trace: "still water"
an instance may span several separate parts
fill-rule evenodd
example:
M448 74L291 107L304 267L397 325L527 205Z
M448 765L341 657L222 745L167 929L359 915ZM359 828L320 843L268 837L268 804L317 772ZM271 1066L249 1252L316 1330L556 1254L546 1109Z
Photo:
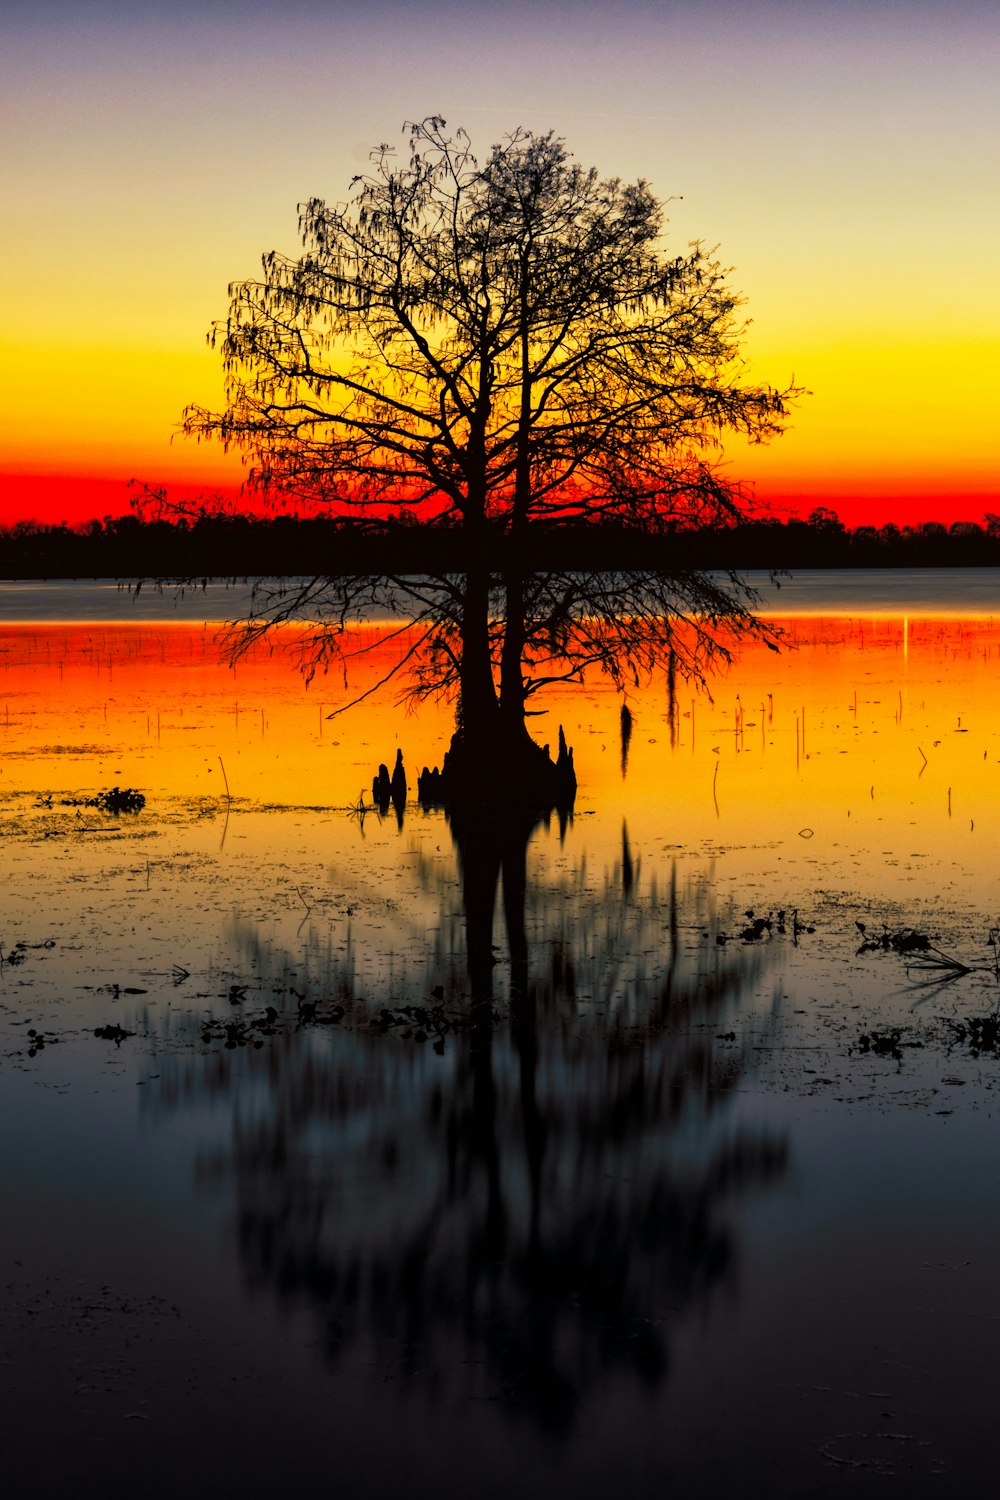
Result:
M1000 609L1000 588L995 569L802 570L793 575L775 575L753 570L744 575L758 591L768 613L822 613L870 615L885 612L964 614L990 614ZM252 593L245 580L211 580L182 587L111 579L14 581L0 579L0 622L100 621L165 622L237 619Z
M266 1494L317 1485L351 1495L801 1495L978 1493L989 1483L998 1377L997 1043L1000 803L1000 585L986 573L793 579L769 603L786 628L786 651L747 650L729 675L669 705L662 681L631 696L632 738L623 745L619 699L600 678L554 694L535 732L554 741L561 722L574 749L581 789L571 820L454 823L410 803L401 819L368 811L372 771L402 748L411 783L448 741L446 708L407 713L384 695L330 718L385 673L387 649L375 624L354 633L349 659L305 686L286 651L262 648L233 667L220 661L214 625L163 606L141 615L113 585L0 599L0 826L6 867L0 974L0 1131L5 1209L1 1232L0 1417L15 1493ZM142 790L144 809L114 817L88 800L115 786Z

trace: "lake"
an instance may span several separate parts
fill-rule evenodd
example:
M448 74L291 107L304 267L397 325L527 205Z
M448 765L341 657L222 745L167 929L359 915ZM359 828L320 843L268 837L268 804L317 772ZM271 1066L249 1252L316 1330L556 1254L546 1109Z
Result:
M993 1481L1000 1226L995 1151L1000 1059L1000 577L983 572L802 575L765 596L786 637L781 654L750 645L728 674L669 700L662 679L630 695L631 737L622 743L621 699L603 678L552 690L535 735L573 744L580 787L571 819L449 819L410 802L401 818L371 810L371 775L402 748L410 783L448 744L448 706L406 711L383 692L339 713L383 676L398 645L376 621L351 633L348 658L306 684L294 667L295 634L227 665L215 637L239 593L131 596L114 584L0 585L0 815L6 870L0 956L0 1108L4 1195L0 1384L11 1494L120 1493L290 1494L321 1484L347 1496L855 1495L979 1494ZM111 813L96 799L112 788L140 790L142 810Z

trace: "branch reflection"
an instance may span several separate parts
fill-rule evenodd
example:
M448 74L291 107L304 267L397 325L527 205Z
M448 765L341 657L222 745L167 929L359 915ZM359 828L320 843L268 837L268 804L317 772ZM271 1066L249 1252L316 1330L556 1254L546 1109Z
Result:
M760 988L781 944L721 944L708 884L681 883L674 865L666 892L644 882L625 833L622 863L590 882L582 866L548 882L529 878L528 846L539 835L539 820L511 815L452 819L456 865L419 862L414 876L421 893L439 900L438 936L415 958L385 965L387 992L356 993L354 953L328 951L323 972L311 974L309 1007L292 992L282 1018L261 1049L216 1047L200 1055L159 1059L167 1107L195 1103L207 1096L232 1106L231 1148L201 1157L202 1178L232 1186L238 1220L239 1253L247 1283L314 1312L329 1361L371 1350L378 1379L397 1378L401 1388L456 1404L474 1397L499 1402L556 1435L571 1429L590 1399L622 1377L654 1388L667 1377L672 1328L721 1289L737 1287L741 1202L782 1179L789 1165L786 1137L734 1122L733 1093L750 1065L753 1052L721 1029ZM462 994L461 1021L434 1049L416 1022L408 1037L376 1025L380 1004ZM294 1023L314 1002L338 998L345 1019L335 1026ZM237 924L248 954L255 950L255 928ZM464 931L448 919L460 892ZM505 946L495 948L501 905Z

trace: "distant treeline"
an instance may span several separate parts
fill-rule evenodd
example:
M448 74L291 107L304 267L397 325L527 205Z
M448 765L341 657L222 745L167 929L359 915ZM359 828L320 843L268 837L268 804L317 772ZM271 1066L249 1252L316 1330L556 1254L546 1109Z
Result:
M462 570L462 536L455 527L423 525L392 519L362 526L332 519L265 518L214 515L196 519L144 520L131 516L92 521L80 527L21 522L0 531L0 577L9 579L110 577L179 578L454 572ZM1000 515L987 513L982 524L969 523L846 528L831 510L818 510L806 520L754 520L722 529L660 531L654 535L596 521L534 524L516 556L527 571L565 567L583 571L617 569L767 569L1000 566ZM500 569L507 542L499 532L493 554Z

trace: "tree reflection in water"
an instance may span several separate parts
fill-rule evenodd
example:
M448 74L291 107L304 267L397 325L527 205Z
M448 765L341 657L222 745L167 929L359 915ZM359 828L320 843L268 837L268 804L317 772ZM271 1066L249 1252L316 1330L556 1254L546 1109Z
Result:
M679 893L675 866L666 895L640 885L626 842L622 864L594 888L579 871L557 883L528 883L526 854L539 820L508 813L499 818L452 819L465 930L464 1022L441 1053L370 1024L384 1000L425 1004L446 958L453 994L461 962L442 918L423 973L393 974L393 996L354 998L351 953L332 959L310 994L339 998L347 1013L339 1027L281 1025L264 1047L160 1059L165 1106L212 1095L233 1106L231 1150L200 1162L204 1178L232 1182L241 1260L248 1283L315 1311L330 1362L354 1348L373 1358L379 1378L398 1377L436 1401L497 1400L554 1433L567 1432L589 1397L622 1374L653 1388L667 1375L671 1327L720 1287L736 1285L740 1200L783 1177L789 1157L785 1137L727 1124L726 1102L749 1066L749 1048L716 1036L720 1026L757 987L781 945L717 944L710 893L697 885ZM493 921L501 892L510 989L498 1002ZM417 875L445 910L456 889L439 867L424 864ZM257 943L249 923L240 932L249 950Z

